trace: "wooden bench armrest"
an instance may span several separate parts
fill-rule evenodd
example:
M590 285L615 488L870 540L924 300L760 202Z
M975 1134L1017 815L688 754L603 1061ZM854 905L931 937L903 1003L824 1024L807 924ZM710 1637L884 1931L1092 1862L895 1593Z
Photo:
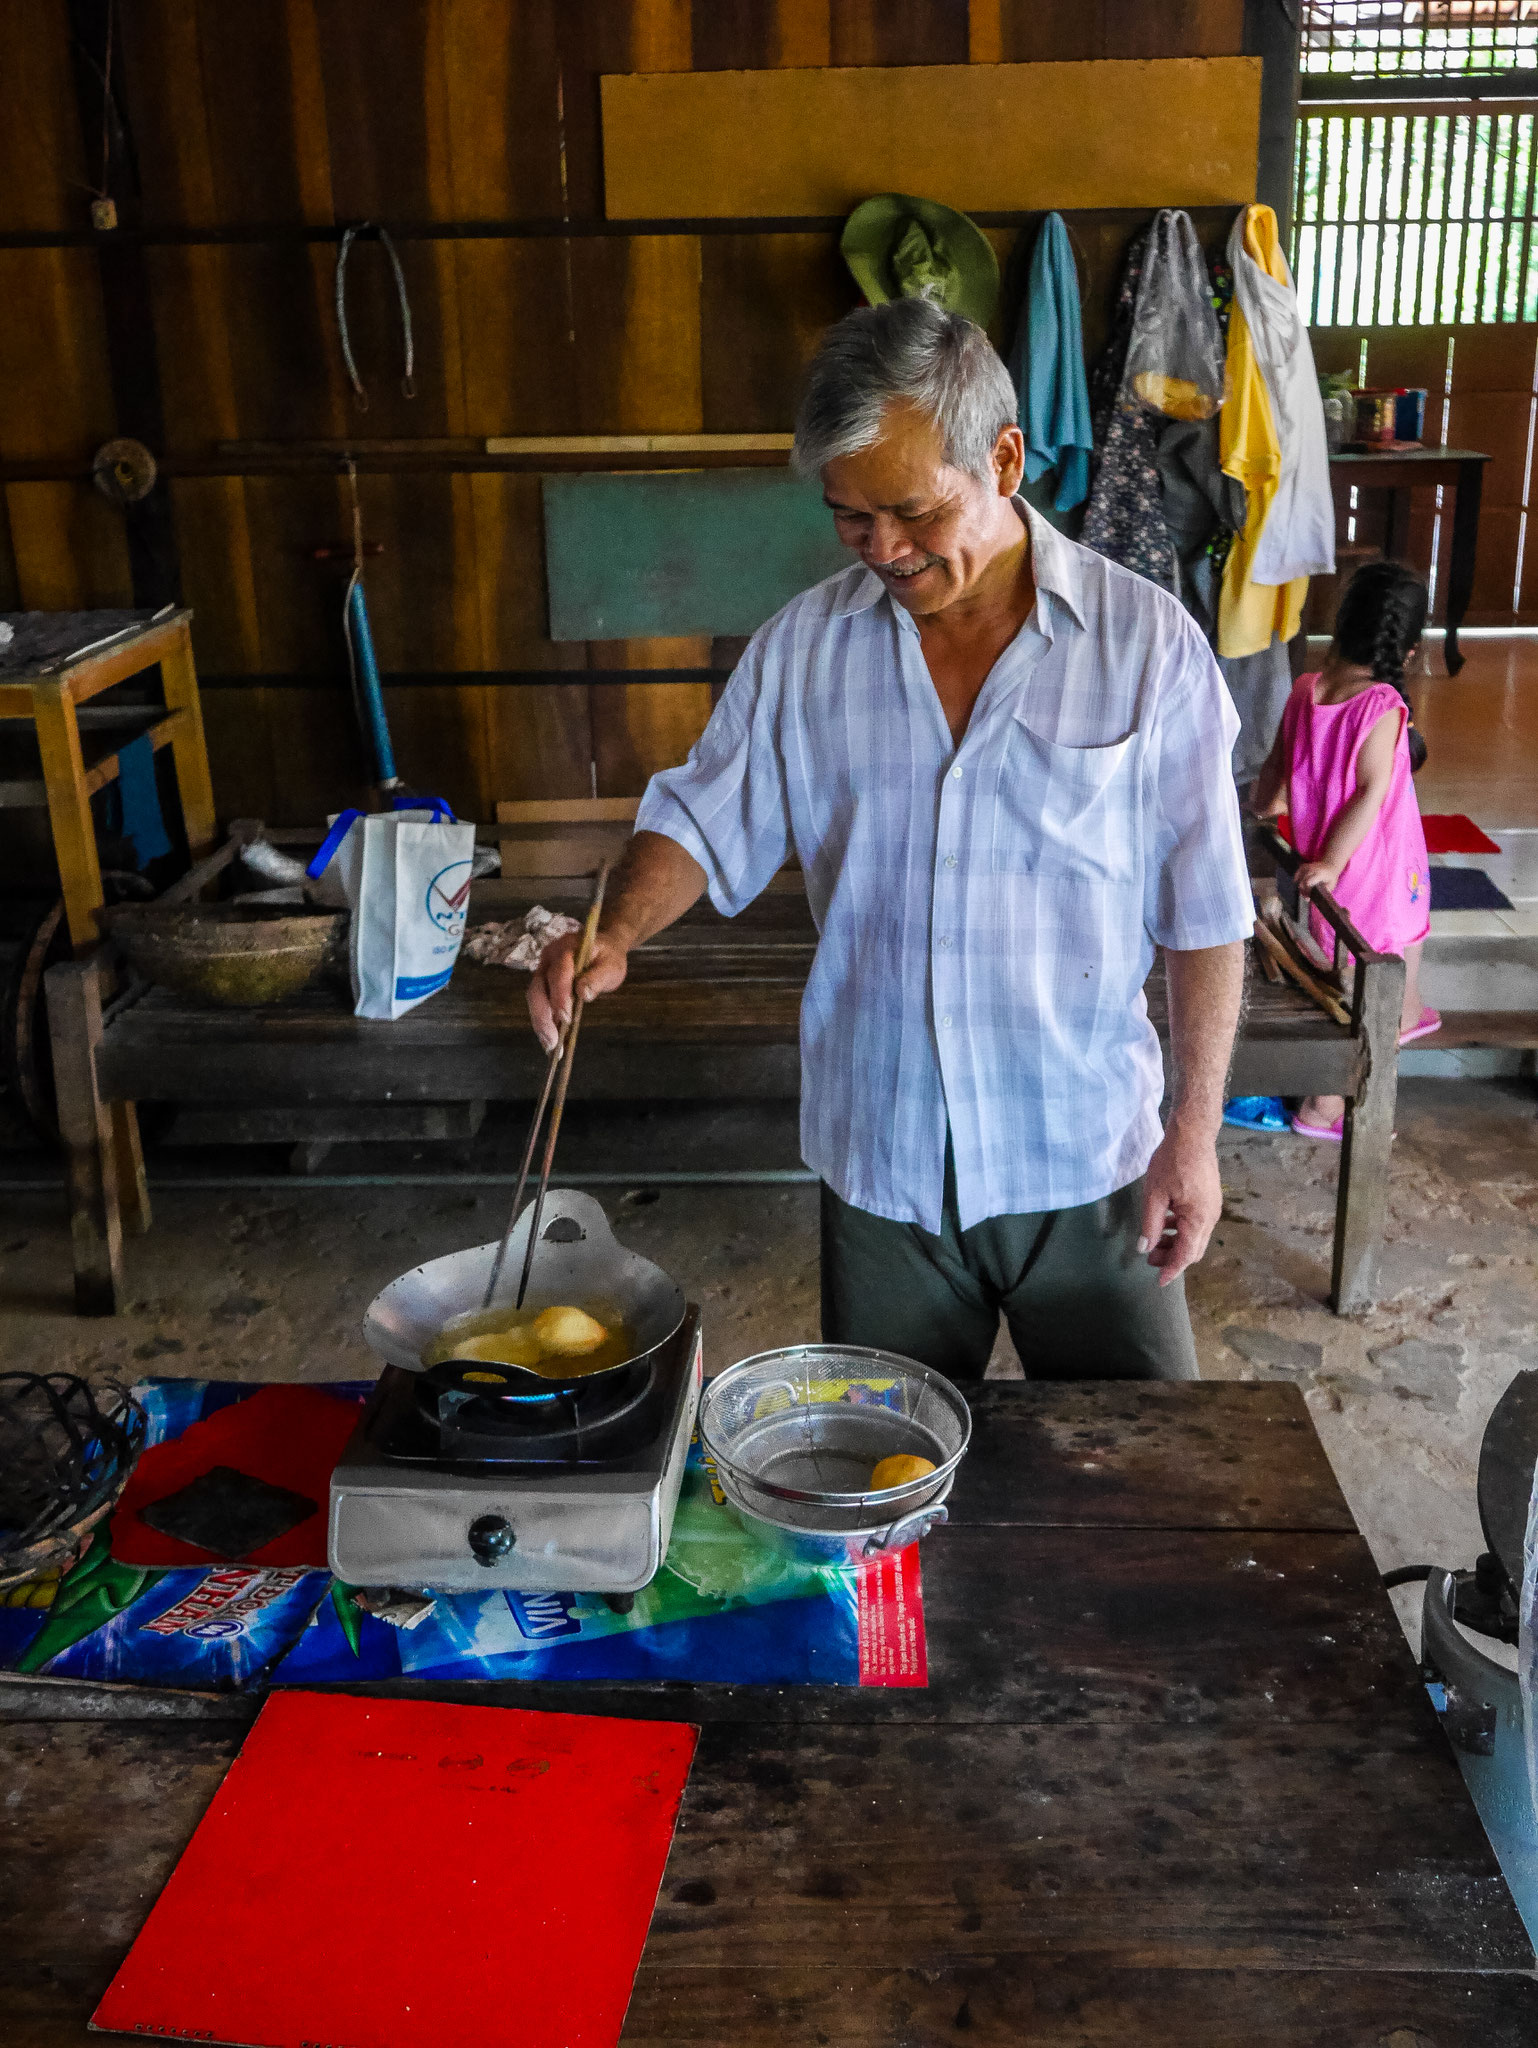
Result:
M1390 957L1374 952L1330 892L1319 886L1308 892L1310 900L1337 939L1360 961L1373 962ZM1262 844L1287 874L1294 877L1303 864L1302 857L1269 820L1261 822L1259 834Z

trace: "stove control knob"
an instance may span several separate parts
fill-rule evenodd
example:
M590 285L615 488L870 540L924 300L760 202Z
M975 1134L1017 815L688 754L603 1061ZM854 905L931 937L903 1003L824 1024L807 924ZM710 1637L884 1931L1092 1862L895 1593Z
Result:
M515 1531L503 1516L486 1513L470 1523L468 1538L471 1551L482 1566L490 1568L505 1558L515 1545Z

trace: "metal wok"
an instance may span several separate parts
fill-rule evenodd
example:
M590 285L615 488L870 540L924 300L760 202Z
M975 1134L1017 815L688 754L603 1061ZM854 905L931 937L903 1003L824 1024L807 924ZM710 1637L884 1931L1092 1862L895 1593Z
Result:
M597 1371L556 1379L522 1366L496 1365L520 1392L549 1394L600 1385L647 1358L675 1334L685 1318L684 1293L659 1267L618 1244L598 1201L575 1190L551 1188L547 1193L523 1307L537 1310L556 1305L604 1304L616 1309L636 1339L631 1355ZM456 1317L479 1312L498 1249L495 1241L430 1260L395 1279L372 1301L364 1317L364 1336L371 1349L388 1363L415 1372L425 1371L422 1353ZM492 1309L513 1307L534 1213L531 1201L514 1228Z

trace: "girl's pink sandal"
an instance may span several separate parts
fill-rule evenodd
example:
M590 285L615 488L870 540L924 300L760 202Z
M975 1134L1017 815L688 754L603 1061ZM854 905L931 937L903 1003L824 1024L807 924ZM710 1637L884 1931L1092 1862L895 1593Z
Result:
M1417 1023L1409 1029L1401 1032L1398 1042L1401 1048L1418 1039L1434 1033L1440 1029L1443 1021L1439 1012L1432 1008L1428 1007L1423 1010Z
M1305 1122L1296 1114L1290 1118L1290 1129L1298 1135L1334 1143L1343 1143L1344 1114L1329 1126L1313 1125Z

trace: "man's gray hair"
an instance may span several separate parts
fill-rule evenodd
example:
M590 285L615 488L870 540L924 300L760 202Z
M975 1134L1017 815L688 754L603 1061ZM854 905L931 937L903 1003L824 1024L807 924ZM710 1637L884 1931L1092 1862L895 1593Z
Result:
M852 312L827 331L811 363L796 423L792 462L801 475L815 477L828 462L869 448L878 438L886 408L899 401L910 402L939 428L946 462L986 482L993 481L992 458L1000 431L1016 421L1017 397L1008 371L980 326L923 298L909 297Z

